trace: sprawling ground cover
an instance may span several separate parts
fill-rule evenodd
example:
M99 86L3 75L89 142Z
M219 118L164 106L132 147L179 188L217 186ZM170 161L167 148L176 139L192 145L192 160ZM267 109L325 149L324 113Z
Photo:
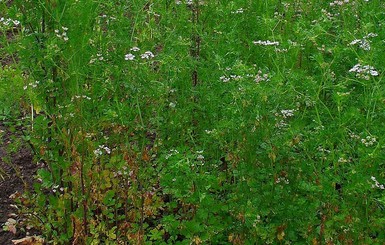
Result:
M44 166L38 173L33 193L20 200L24 207L23 212L31 214L30 225L40 230L47 241L66 244L263 244L377 244L385 241L384 149L385 89L382 70L384 66L385 6L381 0L321 1L310 0L288 1L275 0L263 1L196 1L147 0L61 1L15 1L11 4L1 3L4 16L0 23L4 51L15 61L1 68L2 80L6 86L0 88L3 117L9 117L20 106L25 126L29 127L29 139L34 148L36 162ZM6 39L9 32L18 33L13 40Z

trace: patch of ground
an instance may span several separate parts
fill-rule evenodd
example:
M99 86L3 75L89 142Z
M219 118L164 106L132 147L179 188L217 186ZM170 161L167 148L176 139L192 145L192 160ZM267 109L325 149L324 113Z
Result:
M3 230L3 226L8 219L12 218L18 221L22 217L18 217L16 208L11 205L15 202L9 197L16 192L22 193L26 190L31 188L34 180L34 176L38 167L32 160L32 153L29 146L25 142L21 144L16 153L9 154L7 151L9 145L13 143L15 139L21 140L21 135L17 133L13 133L5 126L0 121L0 170L5 171L0 173L0 244L3 245L13 244L11 240L25 237L27 234L19 229L16 230L16 234Z

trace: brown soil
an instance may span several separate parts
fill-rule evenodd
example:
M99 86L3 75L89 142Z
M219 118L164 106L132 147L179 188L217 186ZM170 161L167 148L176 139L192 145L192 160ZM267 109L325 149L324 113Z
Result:
M27 189L31 189L34 178L37 168L37 164L34 164L32 160L32 154L29 147L26 143L22 143L21 146L16 153L9 154L7 151L8 147L16 140L21 140L21 133L16 132L12 132L0 122L0 170L4 170L5 174L0 172L0 244L3 245L13 244L11 240L24 237L28 234L16 225L17 230L16 234L3 230L3 226L8 219L12 217L14 219L18 222L24 218L19 216L16 207L11 206L15 202L9 197L16 192L22 193ZM11 164L6 160L7 158L11 160Z

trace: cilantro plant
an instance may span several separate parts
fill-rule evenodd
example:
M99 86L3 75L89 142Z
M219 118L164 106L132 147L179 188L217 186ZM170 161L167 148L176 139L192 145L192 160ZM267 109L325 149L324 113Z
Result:
M23 212L31 213L31 226L40 231L47 241L78 244L295 244L377 244L383 242L384 181L384 119L383 48L385 18L383 1L251 1L149 0L127 1L116 0L96 1L15 1L4 7L9 18L1 20L0 26L14 25L18 35L13 51L16 63L1 70L10 86L14 86L21 99L20 107L29 108L22 122L29 127L30 141L36 150L35 161L41 164L34 190L30 195ZM1 98L11 105L16 98L7 98L1 87ZM6 105L2 110L12 111Z

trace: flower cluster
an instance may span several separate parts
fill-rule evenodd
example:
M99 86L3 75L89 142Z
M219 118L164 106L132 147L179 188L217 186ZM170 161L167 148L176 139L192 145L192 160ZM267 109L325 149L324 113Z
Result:
M170 102L169 105L170 108L175 108L176 107L176 103L172 102Z
M229 75L224 75L218 78L223 82L226 83L233 80L234 81L240 81L240 80L249 78L254 79L255 82L258 83L262 81L269 81L269 74L265 73L263 73L263 71L259 69L256 75L248 73L243 75L237 75L233 74ZM230 67L226 67L225 70L227 71L231 71L231 69Z
M193 5L194 1L195 0L185 0L185 2L184 0L185 4L190 6ZM180 5L182 4L182 1L180 0L176 0L175 3L175 4ZM198 4L200 5L204 5L204 2L203 1L199 1Z
M141 55L142 60L143 59L147 59L154 58L154 54L150 51L147 51Z
M370 147L368 146L373 146L376 142L377 141L375 137L369 136L365 137L367 138L362 138L361 140L361 144L362 142L365 146Z
M204 156L200 154L197 156L197 160L202 161L204 160Z
M281 115L282 113L283 118L288 118L294 116L294 112L295 110L290 109L288 110L281 110Z
M356 134L350 131L349 136L352 140L359 141L364 145L367 147L369 147L375 145L377 141L376 137L368 135L369 136L363 137L361 139L361 136Z
M351 139L355 140L359 140L360 138L361 137L353 132L349 132L349 135Z
M155 57L155 56L151 51L147 51L142 54L139 56L143 59L150 59ZM129 53L125 55L125 60L130 60L130 61L134 60L136 56L133 53ZM134 47L130 49L130 51L135 52L141 51L140 50L140 48L136 47Z
M367 65L356 64L354 67L349 70L349 72L351 72L356 73L356 77L361 78L367 80L371 79L369 75L373 76L377 76L379 75L378 71L376 71L374 67Z
M244 9L242 8L240 8L235 11L230 12L233 14L240 14L244 12Z
M68 28L63 26L62 29L62 31L61 31L58 29L57 29L54 31L56 35L58 38L62 38L64 41L68 41L69 38L68 38L67 34Z
M91 100L91 98L85 95L76 95L71 98L71 102L72 102L76 99L84 99Z
M136 52L141 50L140 49L140 48L135 46L131 48L130 51Z
M95 58L94 54L93 56L92 54L91 59L89 62L89 64L92 64L96 62L97 61L103 61L104 59L103 55L101 53L97 53Z
M347 159L343 157L339 157L338 162L339 163L348 163L352 160L348 159Z
M276 184L283 183L288 185L290 183L288 179L285 177L279 177L275 179L275 182Z
M125 55L125 60L134 60L135 59L135 55L134 55L130 53Z
M365 36L361 39L356 39L349 43L349 45L354 46L352 45L357 45L361 48L367 51L369 51L371 49L370 42L369 38L378 36L377 34L373 33L369 33L369 34Z
M203 154L203 150L199 150L201 151L197 151L195 152L199 155L197 155L197 160L200 161L204 161L204 156L201 154Z
M99 145L99 146L95 151L94 149L94 153L96 156L100 156L103 155L103 150L108 154L112 153L111 152L111 149L104 145Z
M179 151L175 149L172 149L168 152L170 153L166 155L165 158L166 160L170 158L171 156L179 154Z
M336 0L332 2L331 1L330 6L341 6L345 4L349 3L349 0L342 0L344 1L340 0Z
M317 149L318 152L323 153L329 154L332 152L330 150L326 149L321 146L318 146Z
M264 40L266 41L259 40L257 41L253 41L253 44L263 46L278 46L279 44L280 43L276 41Z
M205 132L207 134L213 134L217 132L217 130L216 129L210 130L206 129Z
M52 187L52 192L55 193L59 190L60 192L64 192L65 189L64 188L59 186L60 185L55 185L53 186Z
M356 39L354 40L348 44L352 46L353 46L357 44L359 45L359 47L367 51L369 51L371 49L369 41L365 39Z
M1 23L6 26L13 26L15 27L19 25L20 23L21 22L17 20L13 20L9 18L6 19L2 17L0 19L0 23Z
M374 176L371 176L371 180L375 183L373 185L372 183L372 188L378 188L382 190L383 190L385 189L384 185L379 183Z
M280 113L275 113L275 115L279 121L275 124L275 127L282 129L288 127L288 123L284 120L294 116L294 111L296 110L289 109L287 110L281 110Z
M29 84L24 86L23 88L25 91L28 87L35 88L36 88L40 82L38 81L33 82L35 83L29 83Z
M116 20L116 17L112 16L108 16L105 14L103 14L99 16L101 19L105 19L105 23L108 24L110 23L110 19L112 21ZM97 22L100 23L100 21Z
M231 80L235 80L237 81L242 79L243 77L239 75L230 75L229 77L225 76L221 76L220 79L222 82L226 82L225 83L230 81Z
M270 79L269 80L269 75L267 73L263 73L260 69L255 77L255 80L253 80L257 83L258 83L262 81L269 81Z
M321 11L324 16L325 17L327 18L325 19L332 20L335 16L335 15L331 13L324 9L321 10ZM340 13L335 14L337 15Z

